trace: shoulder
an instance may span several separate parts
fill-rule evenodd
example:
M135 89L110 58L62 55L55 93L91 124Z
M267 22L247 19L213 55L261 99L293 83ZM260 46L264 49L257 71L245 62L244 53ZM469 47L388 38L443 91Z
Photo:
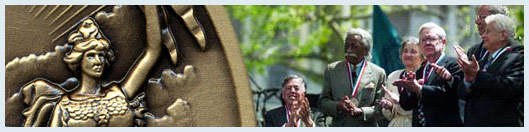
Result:
M394 71L388 75L388 79L391 78L398 78L400 75L404 70L405 69L402 69Z
M108 84L107 83L104 87L103 85L104 89L107 89L106 93L106 97L114 97L116 96L125 97L126 99L127 95L125 93L121 88L119 84L114 82L112 82Z
M525 61L522 59L524 58L523 53L523 49L522 47L522 51L513 49L513 50L506 52L505 53L505 58L506 56L505 60L521 61L521 62Z
M369 66L371 71L374 72L378 73L376 74L381 74L385 75L385 73L384 69L383 69L377 65L371 62L368 62L368 66Z
M282 106L279 107L271 110L270 110L266 112L265 111L265 115L271 116L278 115L283 112L286 111L284 107Z
M443 58L443 62L447 63L448 64L457 64L457 58L450 56L446 55L448 56L446 56Z
M482 41L478 42L480 43L477 43L470 47L468 51L471 52L473 52L481 47L482 43Z
M341 60L343 61L338 61L328 64L327 67L329 69L335 69L335 68L340 66L345 65L345 61Z
M516 42L512 42L511 45L511 52L513 52L523 55L524 53L524 49L522 45L520 43Z

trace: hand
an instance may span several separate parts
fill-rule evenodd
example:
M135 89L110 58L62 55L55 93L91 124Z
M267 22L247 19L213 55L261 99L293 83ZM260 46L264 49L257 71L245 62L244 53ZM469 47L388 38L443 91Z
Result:
M451 73L445 68L437 65L435 64L430 64L430 67L431 65L433 69L436 73L438 75L446 81L451 81L452 79Z
M394 86L406 88L405 89L408 91L414 92L415 93L420 94L422 89L421 85L419 84L417 80L415 80L415 73L411 71L410 70L407 74L407 76L403 79L396 80L396 81L392 83Z
M350 101L351 102L347 96L345 96L337 102L337 107L336 105L337 109L338 109L345 112L350 113L350 106L347 105L350 105Z
M289 111L290 115L288 121L285 125L285 127L297 127L297 121L301 118L300 111L302 109L300 109L298 101L293 101L292 104L292 106L290 110Z
M388 99L384 97L383 96L379 103L382 108L391 110L393 106L393 102Z
M382 89L385 94L387 97L388 98L384 98L387 100L392 102L393 103L398 103L399 101L399 96L395 93L389 90L383 85L382 84Z
M303 121L306 126L311 127L313 126L313 121L310 115L310 107L309 103L308 98L305 97L303 101L300 104L300 108L299 106L300 110L299 113L302 121Z
M419 79L418 82L420 85L424 85L425 81L424 83L424 79Z
M363 110L357 107L348 97L349 96L345 96L346 102L346 104L348 108L348 110L351 116L360 115L363 113Z
M476 77L478 72L480 69L479 64L477 60L474 55L472 56L471 60L469 60L467 55L464 53L464 49L459 46L455 45L457 46L454 46L454 50L455 50L458 57L457 61L458 65L459 65L464 73L464 77L465 81L472 82L475 78Z

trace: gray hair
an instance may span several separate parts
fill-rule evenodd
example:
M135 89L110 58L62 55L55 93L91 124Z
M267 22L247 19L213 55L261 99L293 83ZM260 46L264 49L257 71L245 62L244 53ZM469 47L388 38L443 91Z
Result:
M507 16L509 15L509 12L507 7L502 5L487 5L488 12L491 14L501 14Z
M405 37L403 37L403 41L401 42L401 46L399 50L400 55L402 55L404 49L406 45L411 44L419 46L417 45L419 45L419 41L417 37L409 36Z
M352 37L354 35L360 35L362 39L363 46L367 49L366 59L369 60L371 59L372 43L372 37L370 33L362 29L358 28L351 28L353 29L349 29L346 35L345 40L346 42L348 37Z
M419 37L421 32L421 31L425 29L436 29L434 30L437 35L441 38L438 39L445 39L446 37L446 33L444 29L438 25L432 22L427 22L429 23L426 23L420 26L419 31Z
M491 15L485 18L485 21L488 27L490 23L495 22L492 26L498 31L506 31L508 34L508 40L511 42L515 34L515 24L513 20L507 16L500 14L493 14L495 15Z
M401 42L401 46L399 50L399 57L402 57L403 52L405 47L407 46L405 45L411 44L416 46L419 47L419 39L416 37L410 36L406 36L408 37L403 37L403 41ZM418 51L420 55L422 60L425 60L425 57L421 50L418 50Z
M281 87L284 88L287 83L291 80L296 79L300 79L302 84L304 88L305 94L307 90L307 87L304 79L297 75L288 75L285 79L284 77L283 84L282 82Z

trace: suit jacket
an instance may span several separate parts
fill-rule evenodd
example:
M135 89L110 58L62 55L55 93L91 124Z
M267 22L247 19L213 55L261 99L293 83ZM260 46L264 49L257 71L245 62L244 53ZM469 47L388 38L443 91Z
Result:
M484 55L484 54L486 51L485 47L484 49L483 46L484 41L480 41L482 42L476 44L469 49L467 53L467 55L469 58L469 59L473 56L471 55L475 55L475 56L480 62ZM515 43L511 44L512 51L516 52L523 55L523 46L522 46L518 43Z
M403 90L401 94L399 103L404 110L413 110L412 126L420 126L418 120L418 108L420 103L422 103L426 127L447 127L462 126L462 121L460 117L460 111L457 93L457 88L456 86L460 81L462 73L457 63L455 58L446 56L441 59L438 65L447 69L452 74L452 83L446 81L440 77L433 71L422 87L422 95L418 95L415 93ZM422 79L425 66L424 62L420 69L416 72L416 79Z
M472 56L473 54L478 60L482 60L481 59L486 51L486 49L482 47L482 46L484 42L482 40L481 42L476 44L469 49L467 53L468 58L470 59Z
M496 61L492 64L484 71L480 69L473 83L468 91L461 81L459 87L459 95L467 101L465 112L465 126L486 126L490 127L497 126L523 126L523 109L519 109L518 106L524 102L522 102L523 96L523 47L516 43L508 44L512 49L506 51L498 57ZM482 68L486 60L480 62L480 67Z
M376 119L383 118L381 114L381 107L374 101L384 96L381 87L385 82L385 78L386 76L384 70L378 66L368 61L363 77L361 79L357 94L354 98L351 98L352 94L352 90L348 74L349 74L347 68L346 61L339 61L329 64L327 67L324 74L324 84L322 94L320 98L320 102L324 113L333 117L331 125L335 127L346 126L369 126L374 127L378 126ZM346 112L342 112L336 108L336 102L344 97L346 94L357 106L363 110L363 115L351 116Z
M280 107L266 112L264 116L265 122L265 127L282 127L285 123L289 122L287 121L287 117L286 108L283 106ZM321 126L321 124L316 124L320 122L316 120L320 119L314 116L316 115L311 111L310 115L314 123L313 125L317 126ZM301 126L305 126L306 125L302 122L301 121Z

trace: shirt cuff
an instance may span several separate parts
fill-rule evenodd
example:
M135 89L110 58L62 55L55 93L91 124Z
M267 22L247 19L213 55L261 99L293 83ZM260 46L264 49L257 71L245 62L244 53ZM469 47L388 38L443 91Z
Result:
M471 86L474 82L472 81L473 82L469 82L465 80L464 79L463 84L467 93L472 91L471 90L470 88Z
M448 82L449 86L453 86L452 85L454 81L454 77L451 77L451 80Z
M464 79L463 83L465 87L466 88L470 88L470 86L475 82L469 82L465 80Z

